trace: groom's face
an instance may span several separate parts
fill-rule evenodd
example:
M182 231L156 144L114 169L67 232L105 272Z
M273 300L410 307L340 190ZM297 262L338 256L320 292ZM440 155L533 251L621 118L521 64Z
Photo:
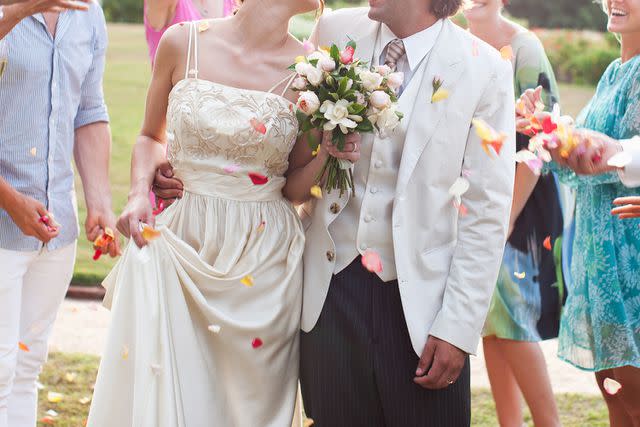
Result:
M391 22L398 22L408 13L416 8L425 8L422 10L429 10L430 4L430 0L369 0L370 9L369 14L370 18L376 21L388 24Z

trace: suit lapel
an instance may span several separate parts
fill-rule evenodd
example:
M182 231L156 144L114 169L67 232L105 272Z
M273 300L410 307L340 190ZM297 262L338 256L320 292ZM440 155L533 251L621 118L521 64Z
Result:
M373 55L380 31L381 23L367 19L367 25L364 31L355 41L357 46L356 49L356 57L369 64L369 66L373 65Z
M396 194L400 194L408 182L420 157L433 138L434 134L448 109L453 108L447 99L437 102L432 102L431 98L433 94L433 79L438 76L443 82L442 89L448 90L451 94L455 89L455 85L464 70L463 57L459 47L460 42L455 35L452 22L446 20L436 43L428 59L422 75L415 75L413 79L420 78L421 82L412 106L403 120L407 120L407 129L396 189Z

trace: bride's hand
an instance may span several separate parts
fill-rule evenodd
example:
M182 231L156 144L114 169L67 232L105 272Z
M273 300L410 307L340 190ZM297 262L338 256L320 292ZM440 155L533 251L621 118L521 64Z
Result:
M123 235L134 240L135 244L140 248L144 247L148 243L142 236L140 228L140 222L144 223L152 227L156 224L153 216L151 202L146 194L139 195L131 196L123 212L118 219L117 228Z
M336 146L332 144L332 132L323 132L323 138L320 150L329 155L337 158L351 161L353 163L357 162L360 158L361 135L358 133L351 133L346 136L344 150L340 151Z

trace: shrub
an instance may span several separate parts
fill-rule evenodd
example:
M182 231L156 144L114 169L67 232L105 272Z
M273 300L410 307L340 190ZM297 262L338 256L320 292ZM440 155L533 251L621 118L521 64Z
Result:
M105 15L106 21L111 22L143 23L143 0L104 0L102 5Z

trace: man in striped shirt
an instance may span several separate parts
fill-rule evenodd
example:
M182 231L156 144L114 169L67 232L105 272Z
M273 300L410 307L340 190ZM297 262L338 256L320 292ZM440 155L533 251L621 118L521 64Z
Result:
M0 272L0 416L0 427L35 427L37 397L36 380L46 357L48 336L72 275L78 234L72 154L82 180L87 208L85 227L88 239L93 241L108 227L116 230L108 178L111 138L102 85L107 40L105 20L99 5L94 2L83 5L86 11L68 10L61 12L50 11L42 0L31 0L5 7L0 25L0 38L8 47L8 60L0 82ZM105 249L114 257L119 251L117 241Z

